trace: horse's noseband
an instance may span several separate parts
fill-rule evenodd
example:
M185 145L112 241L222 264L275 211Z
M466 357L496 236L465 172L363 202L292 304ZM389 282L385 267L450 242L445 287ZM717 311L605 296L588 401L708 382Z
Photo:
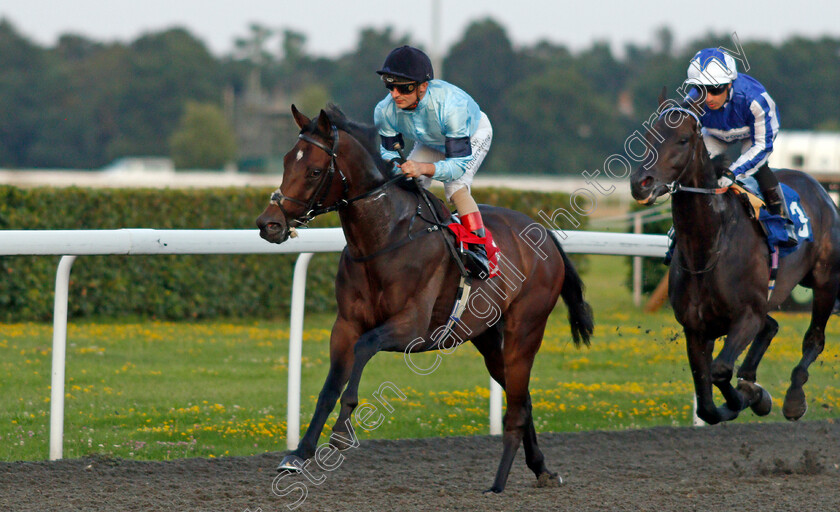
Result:
M349 187L346 177L337 167L337 152L339 144L339 133L337 127L332 123L331 130L333 137L333 144L332 148L302 132L298 135L299 139L314 145L327 153L330 157L329 167L319 182L314 192L308 201L285 196L279 187L271 196L270 203L279 207L288 221L290 217L283 206L283 202L290 202L304 207L304 214L293 220L298 225L304 225L316 216L340 208L345 202ZM337 171L343 185L343 196L333 205L325 208L323 204L331 188L333 177Z

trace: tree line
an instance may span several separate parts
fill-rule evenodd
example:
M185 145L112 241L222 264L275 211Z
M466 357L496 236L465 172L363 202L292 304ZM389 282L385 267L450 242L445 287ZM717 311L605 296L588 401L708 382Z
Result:
M262 103L275 123L292 125L285 114L291 101L311 115L331 100L356 120L371 122L373 107L386 93L375 71L392 48L413 41L390 28L361 30L354 49L332 59L307 53L305 34L290 30L276 32L259 25L249 26L230 55L216 58L188 29L176 28L146 34L129 43L97 42L74 34L63 35L53 47L41 47L22 34L5 18L0 25L0 168L99 168L122 156L152 155L173 157L180 168L217 168L243 155L243 129L235 122L245 96L255 91L267 98ZM731 34L709 34L677 49L667 27L655 32L649 45L626 44L620 57L603 41L578 52L548 41L519 47L512 44L503 25L492 19L474 21L442 59L442 77L471 93L494 125L494 143L483 172L575 175L598 167L609 155L622 151L624 140L654 112L658 93L664 85L672 92L683 82L690 57L700 48L714 46L732 47ZM761 41L741 41L751 75L764 84L779 106L782 129L840 130L840 99L832 87L840 81L840 38L794 38L777 44ZM268 124L266 129L280 132L263 151L265 159L280 156L293 144L288 127Z

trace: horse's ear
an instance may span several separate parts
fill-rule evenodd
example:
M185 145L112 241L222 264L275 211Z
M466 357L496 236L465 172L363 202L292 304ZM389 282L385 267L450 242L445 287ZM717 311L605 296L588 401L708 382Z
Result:
M667 90L666 86L663 86L660 93L658 97L658 106L662 106L665 102L667 98Z
M325 110L321 109L317 122L317 126L319 133L332 137L332 130L331 128L332 124Z
M684 108L689 108L700 116L703 112L702 105L705 101L702 95L698 95L697 97L693 97L692 95L688 95L686 99L682 104Z
M302 130L310 124L311 120L299 111L297 110L296 106L292 103L291 108L292 114L297 125Z

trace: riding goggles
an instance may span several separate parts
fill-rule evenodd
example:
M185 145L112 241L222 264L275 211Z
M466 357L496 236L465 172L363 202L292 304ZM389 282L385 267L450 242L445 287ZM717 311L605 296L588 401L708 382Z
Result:
M401 94L408 94L414 91L419 83L389 74L382 75L382 80L389 91L396 89Z
M397 90L398 93L403 94L408 94L412 92L416 89L417 83L399 84L389 83L385 83L385 87L390 91L393 90Z
M705 90L708 95L719 95L725 92L729 84L723 84L719 85L704 85L698 86Z

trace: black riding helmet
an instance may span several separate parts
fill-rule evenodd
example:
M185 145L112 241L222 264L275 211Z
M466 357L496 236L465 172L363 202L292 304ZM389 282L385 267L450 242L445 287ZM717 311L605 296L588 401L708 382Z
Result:
M434 75L432 65L428 56L419 49L406 45L392 50L386 58L382 68L377 72L387 84L422 83L433 79Z

